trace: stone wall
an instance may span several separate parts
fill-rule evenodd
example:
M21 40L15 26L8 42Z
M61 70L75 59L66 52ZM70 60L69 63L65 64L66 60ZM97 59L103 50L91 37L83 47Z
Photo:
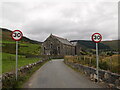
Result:
M112 88L116 88L120 89L120 75L118 75L118 74L103 70L99 70L99 82L104 82L108 85L107 86ZM89 76L91 80L96 81L97 77L96 76L96 69L91 67L86 66L79 64L70 62L66 62L65 60L65 63L73 68L77 69L79 71L84 73L88 76Z
M25 76L31 69L32 71L32 68L41 64L42 64L48 60L50 59L48 58L46 59L44 59L34 63L24 66L19 69L18 70L18 77L21 76ZM7 72L3 74L2 73L1 79L2 77L2 86L4 89L4 86L8 85L6 84L11 84L10 80L11 82L14 78L15 80L15 74L16 76L15 72ZM9 88L13 87L10 85L8 86L11 86L7 88Z

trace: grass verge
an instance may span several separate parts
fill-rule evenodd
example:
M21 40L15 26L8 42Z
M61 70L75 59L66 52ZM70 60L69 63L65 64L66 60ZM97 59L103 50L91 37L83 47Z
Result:
M16 66L15 68L16 65L16 63L15 56L16 58L15 54L3 53L2 54L2 73L13 71L15 71ZM24 66L30 64L31 64L40 60L40 58L26 58L26 57L22 55L18 55L18 68L22 67L20 66Z
M27 72L23 74L19 74L18 76L18 80L16 82L15 77L15 76L11 79L4 80L2 83L3 83L3 90L6 89L11 89L9 88L15 89L13 88L18 89L23 88L24 83L31 77L31 75L43 65L48 61L46 61L42 63L32 68L32 69Z

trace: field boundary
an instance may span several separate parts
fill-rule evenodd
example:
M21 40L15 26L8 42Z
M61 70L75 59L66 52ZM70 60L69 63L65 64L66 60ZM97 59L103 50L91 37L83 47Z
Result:
M99 82L105 82L107 84L109 88L116 88L120 89L120 75L118 75L118 74L103 70L99 70ZM76 70L80 72L82 72L86 75L89 76L92 81L96 81L97 77L96 76L96 69L91 67L80 64L70 62L66 61L64 61L65 64Z
M31 75L37 70L45 63L51 59L44 59L42 60L41 60L37 62L30 64L20 68L18 71L18 79L16 82L15 76L15 72L9 72L2 74L2 87L3 89L8 88L21 88L21 87L24 83L27 79L28 80Z

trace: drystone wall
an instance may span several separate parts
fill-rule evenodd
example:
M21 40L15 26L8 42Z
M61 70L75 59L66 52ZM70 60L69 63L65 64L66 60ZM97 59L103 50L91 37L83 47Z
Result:
M3 74L0 76L1 79L0 80L2 79L2 87L5 88L13 88L13 84L15 84L11 82L14 81L15 81L15 74L16 76L15 72L7 72ZM50 59L45 59L41 60L37 62L24 66L19 69L18 70L18 78L20 76L24 76L32 70L32 68L36 67L36 66L40 65L49 60ZM8 86L8 84L9 84L9 85Z
M99 82L105 82L108 86L108 87L112 88L116 88L120 89L120 75L118 74L103 70L99 70ZM89 76L91 80L96 81L97 77L96 76L96 69L92 67L85 66L80 64L70 62L66 62L65 60L65 63L73 68L77 69L79 71L84 73L88 76Z

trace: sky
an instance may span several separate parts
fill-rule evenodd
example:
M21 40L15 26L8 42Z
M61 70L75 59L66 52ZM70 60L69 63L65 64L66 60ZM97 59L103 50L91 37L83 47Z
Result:
M6 28L12 30L12 31L17 29L22 31L24 36L34 40L41 41L43 42L47 37L51 34L70 40L91 40L91 35L96 32L102 34L103 40L114 40L118 39L118 2L114 0L100 0L102 1L96 0L84 0L84 3L83 1L73 0L56 1L55 0L51 1L51 2L47 0L35 1L30 0L26 2L22 1L21 2L17 1L6 0L2 2L0 6L1 10L0 19L0 23L2 28Z

